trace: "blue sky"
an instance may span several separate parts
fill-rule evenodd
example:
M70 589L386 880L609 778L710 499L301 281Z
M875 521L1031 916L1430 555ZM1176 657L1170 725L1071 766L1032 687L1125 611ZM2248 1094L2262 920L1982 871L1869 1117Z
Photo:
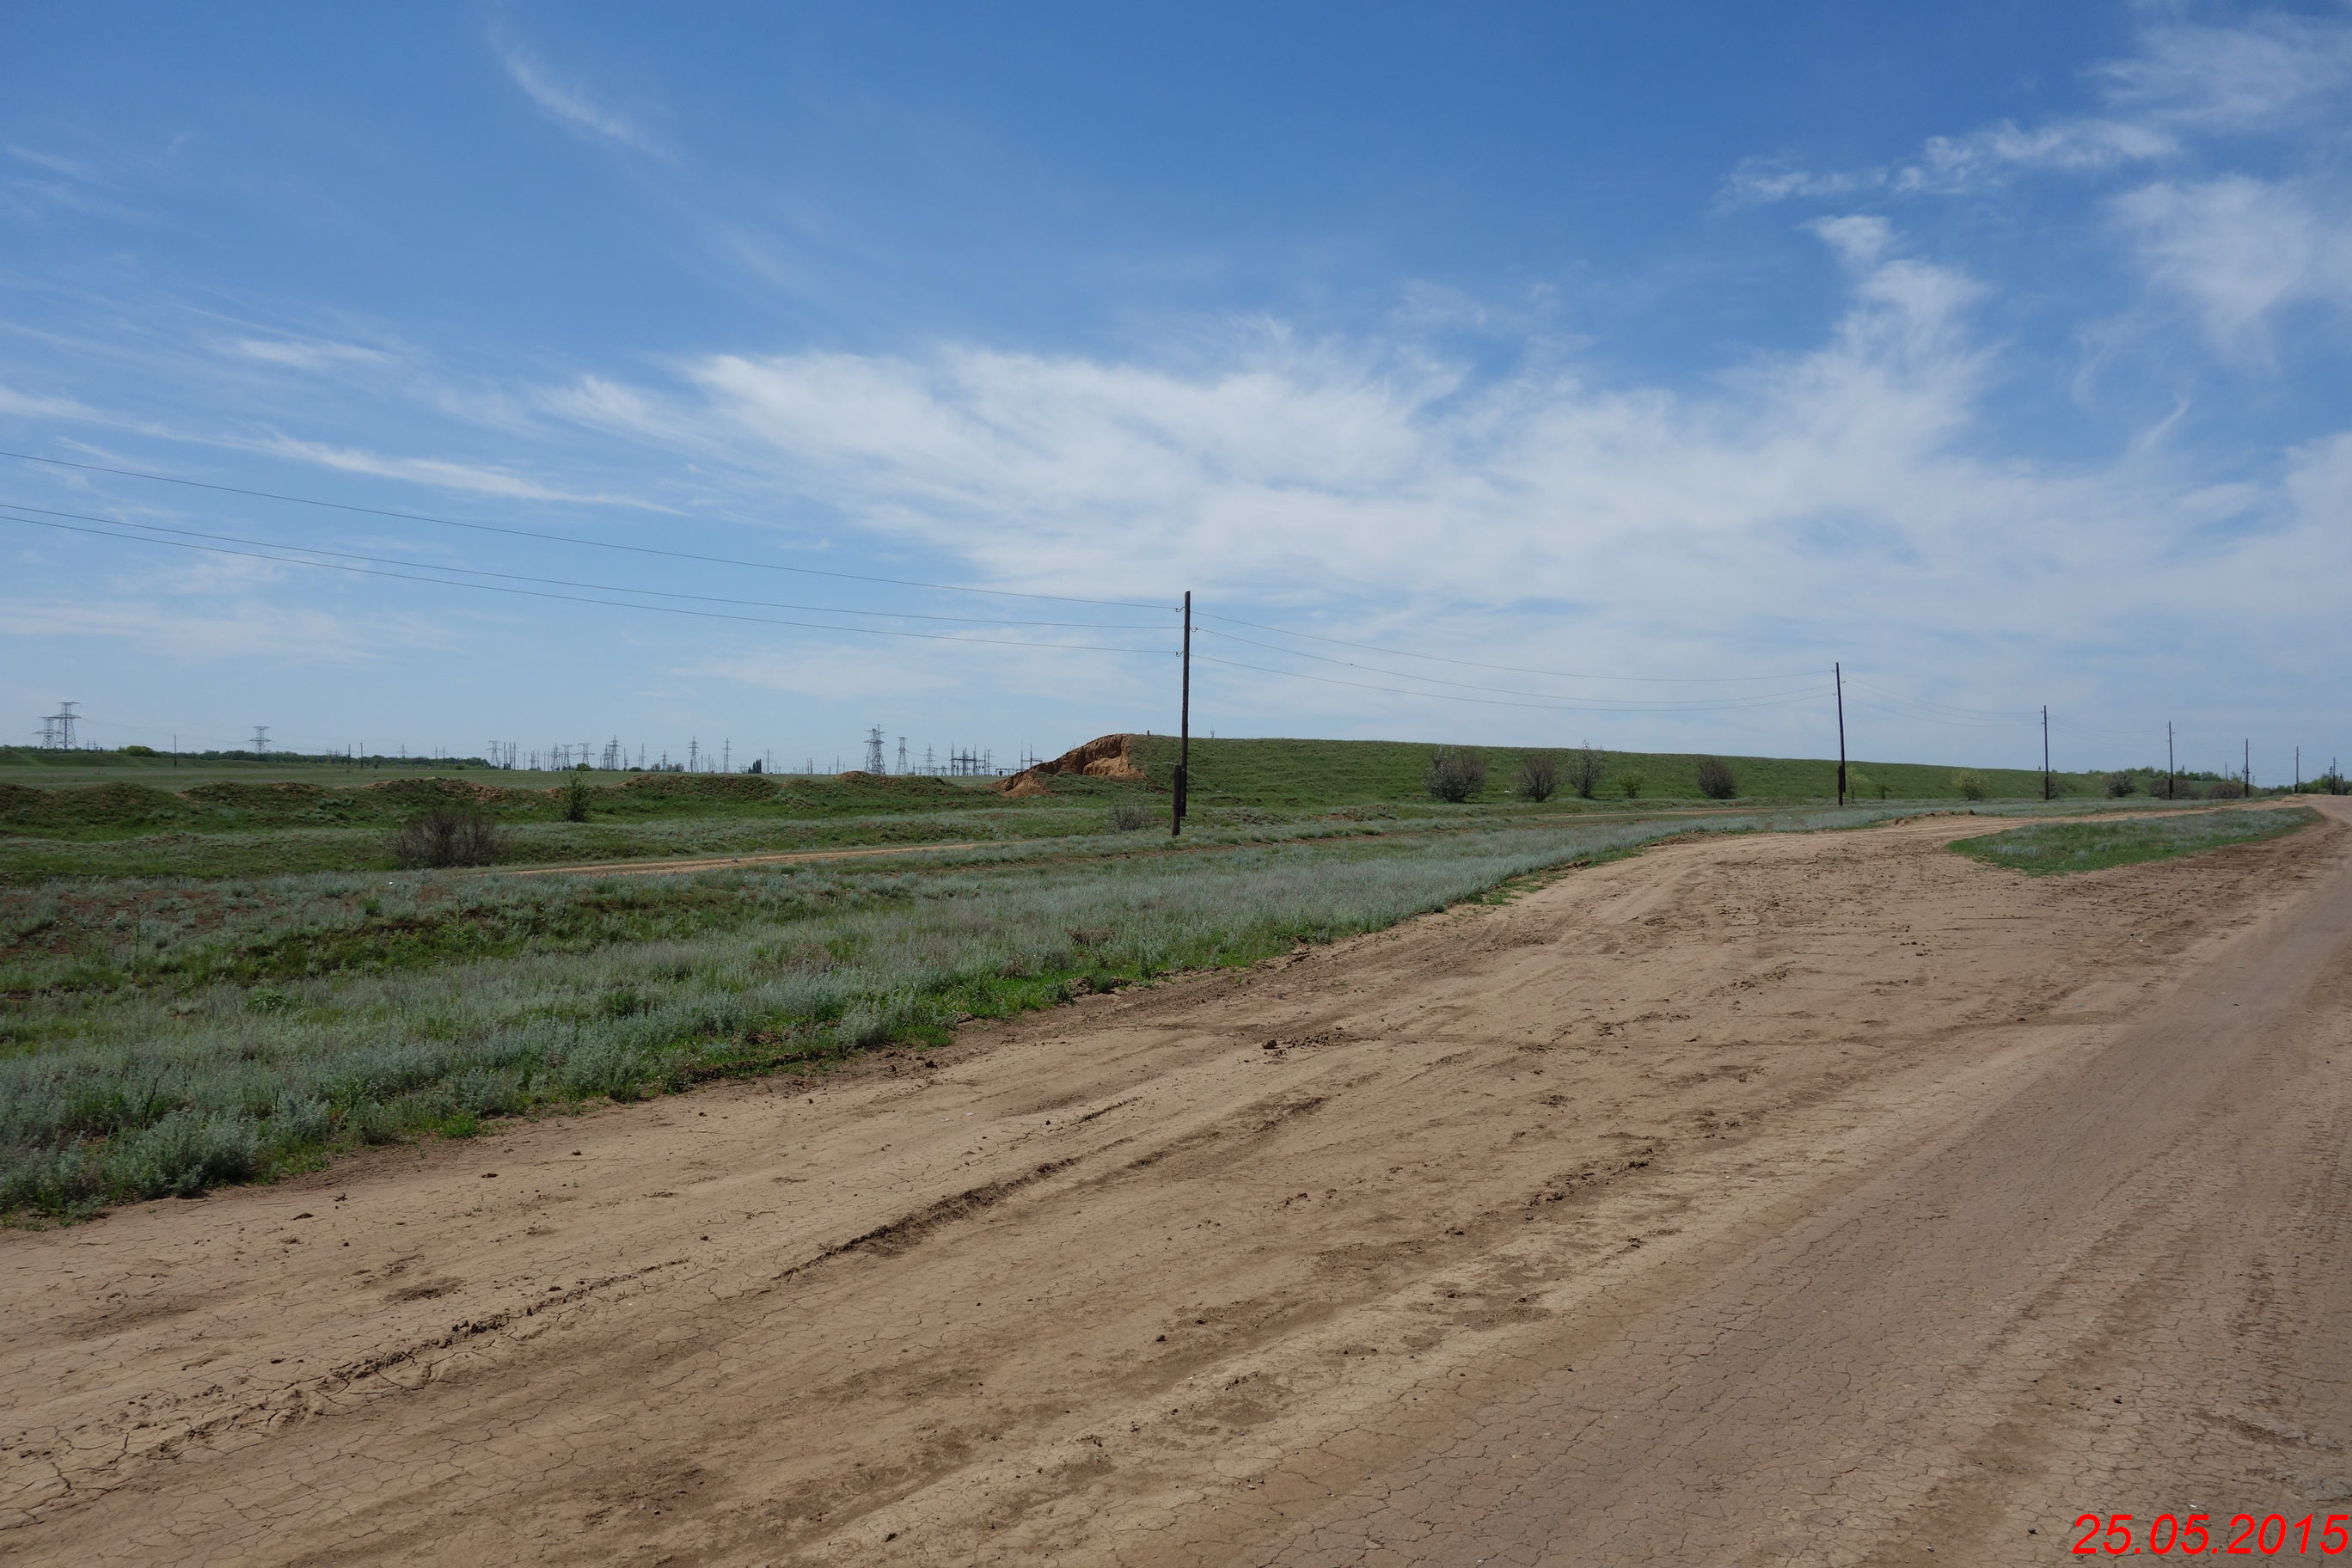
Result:
M2342 682L2352 484L2352 11L2342 5L700 6L179 7L100 4L26 12L0 66L0 448L85 468L0 458L0 703L21 731L71 698L102 742L234 745L258 724L303 749L599 742L851 761L868 724L924 745L1054 752L1108 729L1173 728L1175 595L1196 591L1195 728L1221 731L1827 754L1836 744L1825 673L1843 660L1856 755L2030 765L2046 701L2062 767L2157 759L2172 719L2190 766L2220 766L2251 739L2260 778L2352 746Z

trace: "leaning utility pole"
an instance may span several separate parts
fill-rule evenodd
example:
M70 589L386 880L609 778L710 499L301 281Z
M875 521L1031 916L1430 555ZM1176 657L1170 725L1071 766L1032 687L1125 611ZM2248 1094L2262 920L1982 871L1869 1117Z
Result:
M2042 723L2044 758L2042 799L2046 802L2052 798L2052 781L2049 745L2048 711L2046 704L2042 709Z
M1837 787L1837 803L1841 807L1846 801L1848 778L1845 730L1843 714L1842 664L1833 661L1833 680L1835 688L1840 753L1836 782Z
M1183 596L1183 622L1180 706L1180 759L1174 773L1171 804L1171 837L1181 834L1181 824L1186 815L1189 775L1189 683L1192 629L1191 617L1192 591L1186 590Z

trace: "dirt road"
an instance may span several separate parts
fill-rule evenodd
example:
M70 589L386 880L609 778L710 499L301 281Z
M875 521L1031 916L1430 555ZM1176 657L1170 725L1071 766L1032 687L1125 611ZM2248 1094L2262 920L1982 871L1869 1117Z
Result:
M1528 894L1257 968L1086 1002L815 1088L773 1081L541 1121L463 1144L373 1153L295 1184L129 1209L87 1227L1 1237L0 1558L22 1563L2057 1563L2079 1513L2214 1513L2218 1552L2228 1514L2352 1510L2352 822L2169 863L2032 881L1943 852L1949 817L1849 833L1671 844Z

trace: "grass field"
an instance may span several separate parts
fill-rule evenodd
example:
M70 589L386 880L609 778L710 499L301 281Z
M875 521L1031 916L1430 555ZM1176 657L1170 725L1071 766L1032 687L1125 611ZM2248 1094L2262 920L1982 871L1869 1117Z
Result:
M2260 841L2300 829L2318 820L2318 814L2308 806L2190 812L2159 817L2115 820L2037 822L1993 835L1956 841L1950 847L1958 853L2036 876L2077 872L2198 853L2234 844Z
M1433 743L1268 739L1203 740L1191 742L1191 795L1198 804L1275 807L1312 807L1370 801L1404 801L1423 799L1423 776ZM1627 781L1633 780L1637 801L1701 802L1696 754L1612 752L1595 798L1614 806L1628 804ZM1726 756L1744 801L1834 800L1836 763L1827 760ZM1959 798L1958 768L1927 764L1856 762L1849 765L1856 799L1945 800ZM1989 799L2040 799L2043 777L2037 770L1977 770ZM1525 749L1484 748L1489 773L1480 802L1506 800ZM1136 758L1156 783L1165 783L1175 764L1178 742L1169 736L1137 739ZM2057 774L2060 793L2075 797L2105 795L2101 774Z
M1161 809L1177 748L1170 737L1140 736L1134 744L1149 784L1054 775L1045 796L1007 799L992 780L730 773L583 773L588 822L565 822L559 790L576 775L519 773L477 767L212 759L174 768L169 758L0 749L0 883L88 875L250 877L391 868L390 830L439 805L487 813L508 830L502 864L534 865L949 841L1007 842L1071 835L1116 799L1142 799ZM1612 753L1592 800L1566 792L1540 807L1512 797L1510 781L1523 752L1492 748L1486 788L1466 804L1442 805L1428 800L1422 781L1433 746L1412 742L1195 739L1192 798L1196 824L1279 821L1322 814L1572 816L1595 810L1727 809L1699 795L1694 754ZM1835 764L1816 760L1729 757L1742 807L1832 799ZM1921 764L1856 763L1852 774L1857 802L1958 800L1962 771ZM2040 773L1988 769L1970 775L1986 801L2038 799ZM2097 775L2059 775L2061 795L2078 801L2105 798Z
M962 1017L997 1016L1186 968L1246 963L1302 941L1330 940L1488 892L1513 878L1693 830L1687 817L1617 822L1407 820L1233 826L1192 835L1181 850L1155 838L1046 840L878 868L796 867L652 879L315 876L259 881L111 881L0 890L0 987L10 998L0 1039L0 1210L64 1216L123 1198L184 1192L313 1164L338 1148L427 1134L468 1135L487 1118L603 1095L628 1099L717 1075L809 1068L884 1041L934 1042ZM1703 824L1716 831L1850 826L1887 813L1724 814Z

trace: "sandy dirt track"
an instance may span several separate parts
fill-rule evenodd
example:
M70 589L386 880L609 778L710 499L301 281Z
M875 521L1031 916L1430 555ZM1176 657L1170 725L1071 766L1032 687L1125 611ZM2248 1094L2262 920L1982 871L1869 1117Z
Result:
M0 1236L0 1559L14 1563L2032 1563L2065 1561L2078 1512L2352 1512L2352 819L2183 861L2032 881L1943 851L1966 819L1672 844L1485 906L1261 966L1085 1002L807 1089L777 1080L527 1124L467 1143L373 1153L292 1184L138 1206L81 1228Z

